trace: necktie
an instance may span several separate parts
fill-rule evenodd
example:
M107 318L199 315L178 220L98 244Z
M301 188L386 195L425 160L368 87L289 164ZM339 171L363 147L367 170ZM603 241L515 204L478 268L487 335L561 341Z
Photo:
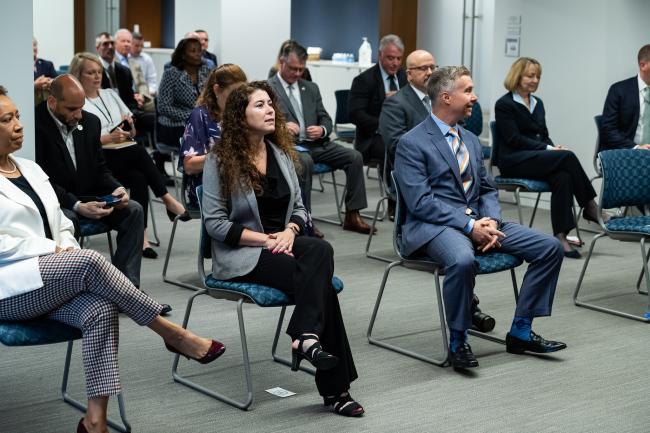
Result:
M465 194L467 193L471 186L473 181L469 167L469 153L464 143L460 138L456 129L452 127L448 133L452 138L452 149L453 151L459 166L459 171Z
M305 125L302 110L298 101L294 95L294 89L296 89L295 85L291 84L288 88L289 92L289 99L292 106L296 115L300 128L299 141L303 141L306 137L305 130Z
M427 109L430 114L432 110L432 108L429 96L427 95L425 95L422 99L423 104L424 104Z
M114 65L111 63L108 68L108 74L111 88L115 89L117 86L117 81L115 73Z
M643 127L641 139L641 144L650 144L650 86L644 88L644 106L643 123Z
M394 75L391 75L387 78L389 78L389 91L396 91L398 90Z

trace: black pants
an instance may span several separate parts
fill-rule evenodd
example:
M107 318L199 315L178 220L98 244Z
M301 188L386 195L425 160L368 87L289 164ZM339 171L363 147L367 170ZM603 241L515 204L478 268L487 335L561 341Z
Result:
M348 390L351 382L358 378L345 330L337 295L331 283L334 269L333 250L329 243L317 238L302 236L295 238L293 249L294 257L283 254L274 254L267 250L263 250L257 265L249 274L233 279L235 281L242 281L272 286L294 297L295 307L286 332L292 339L296 339L302 334L308 333L318 335L323 349L339 358L339 364L329 371L316 371L316 384L320 394L324 396L337 395Z
M106 150L103 152L108 165L111 171L120 182L130 190L130 199L139 203L142 207L144 215L144 227L147 228L148 214L148 204L149 194L148 189L150 186L156 197L161 197L168 192L165 185L165 181L161 174L156 168L151 158L145 149L139 145L134 145L125 148L112 150Z
M157 139L160 142L172 147L176 148L180 148L180 139L183 135L186 126L181 126L173 127L167 126L157 123L156 127Z
M500 168L501 173L508 177L518 177L542 180L550 184L552 194L551 199L551 220L554 234L566 234L576 227L572 209L574 195L580 207L585 207L589 201L593 200L596 194L585 172L576 156L573 152L561 150L545 150L537 152L535 156L510 167Z

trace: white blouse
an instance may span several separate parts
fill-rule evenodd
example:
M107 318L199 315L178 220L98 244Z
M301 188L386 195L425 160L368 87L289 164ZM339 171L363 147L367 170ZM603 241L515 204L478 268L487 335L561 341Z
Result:
M101 125L101 135L108 135L113 128L121 123L124 115L132 116L131 112L118 95L114 89L99 89L99 96L96 98L87 98L82 109L95 115L100 119Z

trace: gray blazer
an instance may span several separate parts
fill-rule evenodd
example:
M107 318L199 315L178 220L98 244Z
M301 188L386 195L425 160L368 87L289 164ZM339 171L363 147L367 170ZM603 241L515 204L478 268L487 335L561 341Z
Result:
M203 179L202 216L208 233L212 239L213 277L220 279L229 279L248 274L257 264L263 247L242 246L232 247L223 242L235 221L251 231L263 232L257 201L253 191L243 192L234 192L229 199L222 195L216 157L211 152L204 166ZM287 210L285 221L285 226L292 215L300 217L303 221L307 221L306 209L303 205L296 172L291 158L273 144L270 144L282 173L287 181L293 199Z
M327 131L325 136L315 141L320 142L324 142L328 141L328 137L332 130L332 121L323 104L321 94L318 87L315 83L300 79L296 83L300 91L301 101L304 121L306 127L316 125L324 127ZM280 81L277 74L268 79L268 82L273 88L276 93L280 108L288 122L299 123L298 118Z
M385 99L379 118L379 132L387 148L391 167L394 162L397 144L402 135L412 129L424 120L430 113L413 89L409 83L403 87L393 96Z

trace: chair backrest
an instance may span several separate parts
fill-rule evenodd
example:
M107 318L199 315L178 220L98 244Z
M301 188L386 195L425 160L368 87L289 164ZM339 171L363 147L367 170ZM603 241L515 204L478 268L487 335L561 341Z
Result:
M335 124L343 124L350 123L348 109L348 99L350 91L348 88L344 90L337 90L333 93L335 93L336 105Z
M482 110L480 105L477 100L473 105L471 114L468 118L464 119L464 128L472 132L477 136L481 135L483 128L483 115Z
M626 206L644 206L650 203L650 151L631 149L618 149L599 152L599 158L603 176L602 189L600 197L601 208L605 209Z
M198 200L199 206L199 211L201 215L201 228L199 246L199 255L200 259L212 259L211 250L211 238L206 229L203 218L202 206L202 202L203 186L201 185L196 188L196 192Z
M598 161L598 156L600 145L600 133L602 125L602 115L595 115L594 119L597 129L597 135L596 139L594 152L593 157L593 165L596 173L600 176L602 173Z
M401 258L406 259L401 253L401 247L402 227L406 220L406 206L393 170L391 172L391 176L395 193L396 206L395 213L395 219L393 233L393 245L395 253Z
M491 155L489 161L489 171L491 174L493 166L498 166L498 139L496 131L496 121L493 120L489 123L492 140L492 144Z

